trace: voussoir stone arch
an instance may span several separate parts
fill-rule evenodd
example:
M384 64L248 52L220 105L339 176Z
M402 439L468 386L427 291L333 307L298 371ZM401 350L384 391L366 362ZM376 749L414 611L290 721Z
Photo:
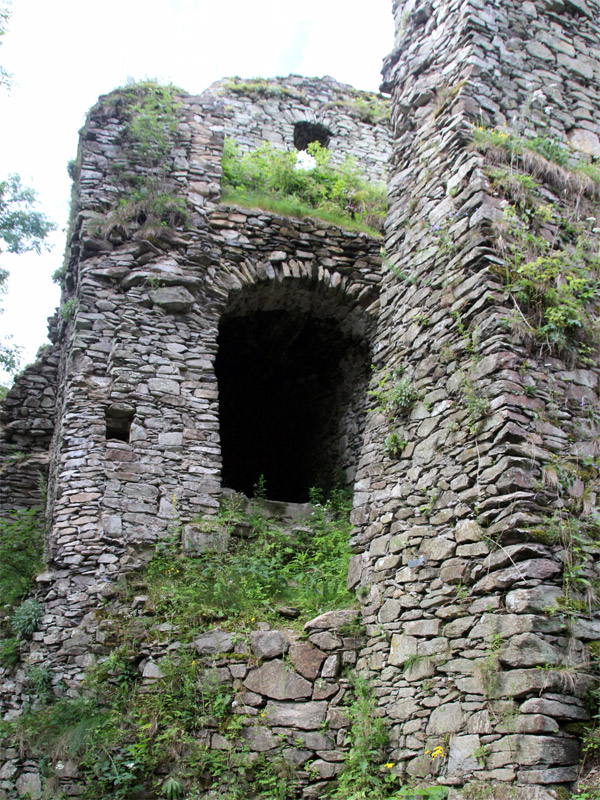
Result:
M373 292L373 287L364 295L365 283L353 281L338 272L298 265L292 272L283 261L246 263L242 267L222 272L218 283L223 291L219 317L215 366L219 399L219 434L222 487L250 494L260 477L265 478L269 499L302 502L308 500L310 487L317 486L327 490L342 481L353 483L361 446L366 412L367 386L370 371L372 315L364 300Z
M242 266L231 265L220 273L215 283L218 292L222 292L222 312L230 316L259 311L302 311L320 317L336 319L342 333L357 336L366 336L372 319L373 308L369 308L376 299L378 286L368 281L356 280L335 270L300 262L293 263L264 261L255 262L245 261Z

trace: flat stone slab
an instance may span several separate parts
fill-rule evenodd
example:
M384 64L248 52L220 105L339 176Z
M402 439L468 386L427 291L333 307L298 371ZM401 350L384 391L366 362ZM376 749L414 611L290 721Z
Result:
M234 648L234 641L235 637L230 633L215 629L197 638L194 642L198 654L203 655L210 655L225 652L231 652Z
M287 726L304 730L319 730L326 718L327 708L327 702L286 703L270 702L266 705L265 716L266 722L272 726Z
M333 629L337 630L354 621L358 615L357 609L345 609L343 610L336 610L327 612L307 622L304 626L305 631L324 630Z
M267 662L260 667L250 672L243 682L245 687L251 691L273 699L282 700L292 700L311 697L312 693L312 684L287 666L280 660L272 660Z
M193 306L195 302L194 296L183 286L168 286L149 291L150 300L156 305L168 312L180 313L189 311Z
M326 658L326 654L316 647L308 643L301 643L293 645L290 649L290 660L297 672L305 678L312 681L316 678L323 662Z
M289 642L285 635L279 631L253 631L250 635L250 645L253 653L260 659L269 659L276 658L286 652L289 646Z

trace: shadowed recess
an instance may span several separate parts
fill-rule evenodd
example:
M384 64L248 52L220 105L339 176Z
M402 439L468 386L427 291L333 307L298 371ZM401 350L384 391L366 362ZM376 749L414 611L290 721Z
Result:
M299 151L306 150L309 144L313 142L319 142L325 149L328 146L332 133L328 128L321 124L302 121L295 124L294 129L294 146Z
M267 494L270 499L305 502L311 485L329 489L341 476L346 482L355 462L364 419L364 401L369 360L367 348L362 340L343 335L334 320L318 318L309 313L286 311L255 311L244 316L226 317L221 321L216 369L219 384L220 430L223 465L223 485L251 495L261 475L265 477Z

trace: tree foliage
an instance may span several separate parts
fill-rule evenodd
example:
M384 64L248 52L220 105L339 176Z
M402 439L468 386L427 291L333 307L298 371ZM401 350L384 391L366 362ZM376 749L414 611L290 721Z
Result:
M4 243L6 252L17 254L32 251L40 253L47 235L55 229L55 225L41 212L35 210L36 194L32 189L23 186L19 175L13 174L0 181L0 243ZM0 341L0 367L12 373L17 369L19 360L18 346ZM11 10L7 4L0 4L0 40L5 33ZM0 64L0 85L9 88L11 84L11 76ZM0 265L0 295L5 293L8 271ZM0 246L0 253L4 250Z
M0 45L2 44L1 37L5 35L8 21L10 17L10 11L7 5L0 5ZM0 64L0 86L10 87L11 81L11 74Z
M36 194L31 188L24 187L19 176L14 174L9 176L6 180L0 181L0 239L5 243L7 252L19 254L29 251L41 252L44 241L48 234L55 229L55 225L41 212L35 210Z

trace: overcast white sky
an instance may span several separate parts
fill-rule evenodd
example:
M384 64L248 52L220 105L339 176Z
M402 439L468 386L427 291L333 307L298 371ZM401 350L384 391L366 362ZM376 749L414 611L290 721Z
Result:
M198 93L220 77L239 75L243 77L286 75L293 72L309 76L328 75L361 89L378 90L382 58L392 49L393 29L390 0L375 0L359 5L343 0L252 0L103 0L99 4L83 0L13 0L11 19L0 49L0 63L13 74L14 84L9 94L0 89L0 179L10 173L20 173L24 184L33 187L39 195L39 207L59 225L50 255L0 256L0 264L10 270L9 293L1 299L5 311L0 317L0 340L10 333L23 348L23 365L33 360L37 348L46 341L46 319L58 304L59 292L49 277L62 264L70 191L66 163L76 155L79 128L96 98L131 79L153 78L176 84L191 93Z

